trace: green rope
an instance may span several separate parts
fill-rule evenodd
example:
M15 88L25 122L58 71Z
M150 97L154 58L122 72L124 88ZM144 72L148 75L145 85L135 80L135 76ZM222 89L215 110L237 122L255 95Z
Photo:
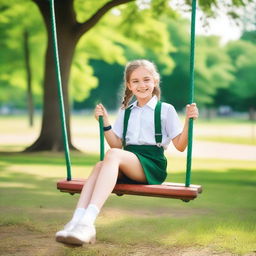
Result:
M103 122L103 117L101 116L99 116L99 121L100 137L100 160L101 162L104 158L104 137Z
M54 4L54 0L50 0L51 15L52 29L52 33L54 52L55 62L56 76L57 80L59 101L60 111L61 124L62 128L62 133L65 152L65 156L67 169L67 179L68 181L72 179L71 174L71 164L69 152L69 148L67 136L66 122L65 117L64 100L63 102L62 86L60 68L58 52L58 48L56 31L55 16Z
M189 98L189 104L193 103L194 99L194 61L195 41L195 28L196 8L196 0L193 0L192 4L191 25L191 35L190 56L190 82L189 87L190 85L189 93L190 91ZM185 186L188 187L190 186L191 173L192 155L192 151L193 131L193 118L190 118L189 122L188 139L187 159L186 176Z

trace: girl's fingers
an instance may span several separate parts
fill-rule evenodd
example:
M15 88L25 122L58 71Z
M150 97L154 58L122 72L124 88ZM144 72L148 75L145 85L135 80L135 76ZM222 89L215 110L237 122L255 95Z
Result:
M103 105L101 104L99 104L95 107L98 109L102 111L103 112L105 112L106 111Z
M108 116L107 112L104 106L100 103L101 104L97 104L95 108L95 113L94 111L95 115L94 113L96 119L99 120L99 116L103 116L104 120L107 120Z
M102 107L99 105L101 104L97 104L94 112L95 117L98 121L99 117L99 116L103 116L104 114Z
M189 104L185 107L187 107L187 117L190 118L197 119L199 115L198 109L196 105L196 103L191 103L193 104Z
M102 105L101 104L97 104L99 105L96 105L95 111L101 111L103 114L104 109Z

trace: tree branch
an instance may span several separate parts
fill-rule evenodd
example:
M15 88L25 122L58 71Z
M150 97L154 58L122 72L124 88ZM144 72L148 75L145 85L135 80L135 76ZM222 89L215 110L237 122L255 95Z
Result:
M79 37L81 36L89 30L95 25L96 25L101 18L111 9L116 6L131 2L136 0L113 0L109 2L108 2L104 5L94 14L88 20L83 23L78 23L77 26L77 32Z

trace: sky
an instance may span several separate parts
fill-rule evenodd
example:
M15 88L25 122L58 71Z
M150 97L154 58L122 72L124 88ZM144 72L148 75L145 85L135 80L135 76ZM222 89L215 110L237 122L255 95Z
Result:
M202 15L198 10L196 18L196 34L203 35L215 35L220 36L221 40L220 40L222 44L224 44L231 40L236 40L240 38L242 30L238 25L236 25L234 21L230 20L224 13L220 13L217 18L208 19L209 24L205 29L203 26L203 22L199 19L203 16Z
M231 40L236 40L240 38L242 31L242 25L238 26L234 21L225 14L225 8L220 1L218 1L219 9L215 9L216 18L207 18L208 25L206 28L200 18L204 15L197 5L196 20L196 34L203 35L215 35L220 36L220 43L224 44ZM173 0L169 3L174 9L181 13L181 15L191 20L191 13L187 11L187 7L185 7L184 0ZM250 3L245 8L241 7L238 10L236 7L235 11L241 14L245 15L249 12L251 12L253 5L255 9L255 3ZM231 2L231 0L225 0L227 4L227 2Z

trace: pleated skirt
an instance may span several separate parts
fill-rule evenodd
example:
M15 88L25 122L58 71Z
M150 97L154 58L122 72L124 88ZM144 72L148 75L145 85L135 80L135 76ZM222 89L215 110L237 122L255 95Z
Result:
M167 173L166 169L167 167L167 160L164 154L164 149L161 147L156 146L152 145L128 145L124 147L124 149L135 154L138 158L142 166L147 180L147 184L153 185L160 184L166 179ZM138 182L133 182L136 183Z

